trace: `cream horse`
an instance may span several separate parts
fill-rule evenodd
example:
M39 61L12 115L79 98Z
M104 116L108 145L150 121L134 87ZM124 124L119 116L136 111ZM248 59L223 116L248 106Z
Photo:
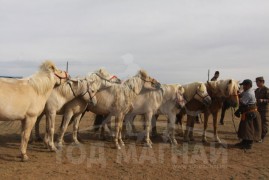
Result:
M177 144L175 137L174 131L174 127L176 118L176 114L181 110L179 109L185 106L185 101L183 97L184 89L181 85L167 85L163 84L160 90L151 91L147 90L142 91L135 99L132 109L125 117L125 123L132 121L136 115L144 115L146 132L146 145L152 149L152 143L150 139L150 130L152 117L157 113L162 114L168 115L169 121L169 130L172 140L172 144ZM133 123L131 122L133 127Z
M58 148L62 149L64 141L64 139L63 141L64 135L71 120L75 121L74 122L73 127L73 140L75 144L80 144L77 137L78 130L80 121L84 112L85 112L87 107L91 105L91 106L95 107L93 105L81 100L82 99L75 98L64 106L63 113L63 117L61 125L59 130L58 143ZM99 73L93 73L96 75L94 79L94 81L101 81L103 86L99 88L98 92L94 94L95 98L96 98L98 103L95 105L99 104L98 96L99 92L101 92L105 89L110 88L112 85L121 83L121 80L114 75L110 75L108 72L103 69L101 74Z
M111 76L105 69L99 69L99 70L89 75L82 79L74 80L69 81L59 87L54 89L48 100L44 109L43 114L39 115L38 122L36 125L36 136L40 139L39 128L39 124L41 119L44 114L46 115L47 129L45 135L44 141L48 148L53 151L56 151L57 149L54 144L54 138L55 120L56 114L61 115L65 115L67 110L70 106L72 104L71 108L78 105L78 107L81 103L86 105L89 103L96 105L97 101L95 94L99 89L110 87L115 76ZM75 142L77 141L77 137L73 137Z
M115 135L114 139L115 143L117 149L121 149L120 143L124 147L124 143L122 140L122 128L123 120L125 116L133 107L136 98L142 91L146 89L151 90L155 90L160 88L160 83L154 79L149 76L144 70L139 70L138 74L129 79L122 84L118 85L116 84L108 88L101 91L96 94L98 102L96 106L88 106L87 109L97 114L103 115L107 115L107 121L110 122L111 117L115 115Z
M39 71L31 76L30 77L18 80L14 80L9 81L0 79L0 118L1 121L8 121L21 120L22 124L21 141L21 157L22 161L26 161L29 159L26 153L27 147L28 142L31 131L36 121L38 115L41 114L46 102L50 95L55 85L59 84L67 79L67 73L63 71L57 69L55 65L50 61L45 61L40 67Z
M193 100L186 104L186 108L185 106L186 111L181 111L179 115L177 116L178 118L177 122L178 121L182 126L182 124L181 120L184 114L187 114L187 128L184 135L184 141L188 142L189 140L194 141L193 135L193 131L195 119L198 115L200 113L204 113L204 126L203 141L207 141L206 137L206 133L208 118L210 114L213 114L214 137L215 141L220 142L221 142L218 136L217 131L217 118L218 112L222 106L223 98L229 99L230 103L232 106L236 106L238 103L238 97L237 92L239 89L238 82L234 80L230 79L226 80L212 81L205 83L208 92L212 100L212 104L208 106L203 105L205 104L200 103L197 101Z
M192 83L191 83L183 85L181 86L184 88L184 92L183 96L186 102L185 103L184 109L183 109L179 112L185 111L183 110L185 109L187 104L189 104L190 101L194 100L201 103L205 105L210 105L212 101L207 91L207 89L204 83L200 82L194 82ZM152 133L153 135L157 135L157 132L156 121L158 117L158 113L157 116L152 118ZM183 132L183 127L181 123L181 129ZM168 123L170 121L169 119ZM169 128L169 123L168 126Z

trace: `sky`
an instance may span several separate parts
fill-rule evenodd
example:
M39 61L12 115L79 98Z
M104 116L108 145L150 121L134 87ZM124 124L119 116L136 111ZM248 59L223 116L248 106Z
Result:
M0 0L0 75L17 76L28 76L36 72L40 64L47 59L54 61L58 68L65 69L67 60L69 64L69 72L71 76L83 76L102 67L121 78L125 79L135 74L138 69L144 69L153 77L163 83L178 83L183 84L196 81L207 81L209 69L211 78L216 70L220 71L220 79L232 78L241 81L247 78L254 80L258 76L264 76L265 80L269 79L269 0L263 0L26 0L22 1L14 0Z

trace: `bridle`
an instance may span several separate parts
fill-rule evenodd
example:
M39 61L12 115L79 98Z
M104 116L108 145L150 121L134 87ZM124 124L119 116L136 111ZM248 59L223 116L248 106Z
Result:
M106 82L110 82L115 78L119 79L116 77L118 76L113 75L111 78L107 79L104 77L103 77L97 73L95 73L97 76L103 80L108 81Z
M60 79L60 83L61 85L61 80L64 79L68 79L68 75L66 71L62 71L65 73L65 77L63 77L59 75L54 72L54 75L58 78Z
M198 92L198 91L197 89L194 95L193 95L191 99L187 100L187 99L185 96L184 98L186 101L186 103L190 102L191 100L195 98L196 94L197 95L202 99L203 102L207 97L210 97L209 94L207 94L204 96L200 95Z
M90 101L93 102L93 98L95 97L96 93L93 95L91 95L91 94L88 81L86 79L87 87L87 88L85 92L81 94L77 95L75 93L70 83L68 83L71 90L75 98L76 97L82 97L86 95L88 92L89 98L90 96Z

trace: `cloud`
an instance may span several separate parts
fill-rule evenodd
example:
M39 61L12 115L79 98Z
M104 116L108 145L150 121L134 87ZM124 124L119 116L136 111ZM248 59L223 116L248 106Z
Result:
M269 56L269 37L268 33L269 27L269 13L267 9L269 1L265 0L256 1L248 0L237 0L231 1L221 0L217 1L211 0L165 0L156 1L150 0L124 1L116 0L112 1L60 0L50 1L42 0L38 1L30 0L23 1L2 0L0 8L0 70L2 75L28 75L34 72L44 59L53 59L60 67L65 68L65 62L69 61L71 75L82 75L101 67L105 67L110 71L116 74L122 74L127 68L121 56L130 53L134 58L134 62L137 66L147 70L151 74L165 83L200 81L206 81L208 68L212 72L219 69L223 78L232 77L240 79L262 75L269 78L269 74L265 67Z

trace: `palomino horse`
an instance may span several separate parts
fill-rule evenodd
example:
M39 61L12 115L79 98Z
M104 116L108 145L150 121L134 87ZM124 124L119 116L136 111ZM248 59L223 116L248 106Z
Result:
M212 99L212 104L209 106L205 106L197 101L193 101L189 102L190 103L185 106L187 107L185 113L183 110L178 116L178 120L182 125L181 120L184 114L187 113L188 117L187 118L187 129L185 132L184 137L184 141L194 140L193 136L194 120L197 115L202 112L204 112L204 124L203 141L205 142L207 141L206 136L206 132L208 120L209 115L212 114L213 116L214 137L215 141L220 142L221 142L218 136L217 131L217 120L218 112L222 106L223 101L223 97L227 99L229 101L230 105L234 107L237 106L238 102L238 93L237 95L238 87L238 82L234 80L230 79L227 80L211 81L204 84L207 86L207 90Z
M169 130L171 138L173 144L177 144L175 137L174 131L174 127L176 118L176 114L178 113L181 108L185 106L185 101L183 97L184 89L181 85L164 85L163 83L160 90L151 91L149 90L144 90L136 97L131 110L125 117L125 123L132 121L136 115L145 115L146 140L147 146L151 148L152 147L152 143L149 136L151 128L151 123L152 117L155 113L168 115L169 119ZM133 127L133 122L131 122L131 123Z
M122 140L122 126L123 120L125 116L132 108L136 98L144 89L155 90L160 88L160 83L154 79L149 76L144 70L139 70L138 74L127 80L122 84L116 84L108 88L101 91L96 94L98 102L96 106L88 106L87 109L97 114L103 115L107 115L107 121L109 122L112 116L115 116L115 135L114 139L115 143L117 149L121 149L119 141L123 147L124 143Z
M82 79L71 80L60 86L54 89L47 102L43 112L38 118L38 122L36 125L36 136L40 139L39 128L39 124L42 117L45 113L46 117L47 127L45 136L44 141L47 146L50 150L54 151L57 149L54 144L54 138L55 120L56 114L61 115L65 114L66 110L66 106L71 102L74 104L73 102L81 101L86 104L91 103L96 106L97 100L95 94L99 89L106 88L111 85L110 80L106 80L115 76L111 76L105 69L101 69L91 74Z
M57 69L55 65L50 61L45 61L40 67L39 71L33 75L28 78L17 80L13 80L9 82L6 80L0 80L0 119L2 121L8 121L21 120L22 124L21 141L21 157L22 161L26 161L29 159L26 153L27 147L28 142L31 131L36 121L37 117L41 113L44 108L45 104L55 85L58 85L62 82L66 81L67 77L67 73L63 71Z

